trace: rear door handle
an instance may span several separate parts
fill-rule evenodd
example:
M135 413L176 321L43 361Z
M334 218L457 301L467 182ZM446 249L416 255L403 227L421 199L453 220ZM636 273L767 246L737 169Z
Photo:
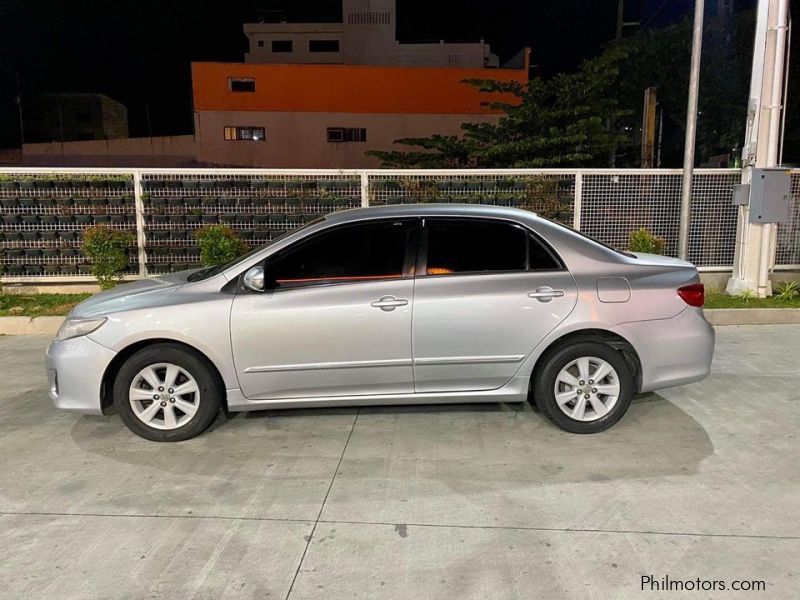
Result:
M541 302L550 302L553 298L562 297L566 294L563 290L555 290L548 286L543 286L536 289L536 291L528 293L528 297L537 299Z
M398 306L405 306L409 303L407 299L397 298L393 296L385 296L371 303L371 307L375 307L387 312L395 310Z

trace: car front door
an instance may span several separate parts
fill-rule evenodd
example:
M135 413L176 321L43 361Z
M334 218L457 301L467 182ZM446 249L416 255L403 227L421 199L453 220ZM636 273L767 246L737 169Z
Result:
M262 400L310 397L413 393L413 374L411 354L411 326L416 220L390 220L334 227L302 240L267 260L264 266L267 289L262 293L240 290L234 299L231 316L231 339L235 363L243 394L250 399Z
M549 246L522 226L507 221L466 218L424 219L414 293L413 346L415 391L421 393L489 390L501 387L513 377L524 359L541 340L569 315L577 300L577 290L572 277Z

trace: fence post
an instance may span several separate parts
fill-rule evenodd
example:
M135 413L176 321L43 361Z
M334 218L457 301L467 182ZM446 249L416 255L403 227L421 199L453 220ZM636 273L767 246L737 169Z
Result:
M583 183L583 176L582 171L577 170L575 174L574 196L573 219L573 229L580 232L581 226L582 193Z
M145 249L146 238L145 237L144 208L141 172L137 170L133 172L134 182L134 192L136 225L136 232L138 253L139 271L139 277L145 277L148 275L146 263L147 259Z
M369 207L369 176L367 172L361 170L360 174L361 182L361 207Z

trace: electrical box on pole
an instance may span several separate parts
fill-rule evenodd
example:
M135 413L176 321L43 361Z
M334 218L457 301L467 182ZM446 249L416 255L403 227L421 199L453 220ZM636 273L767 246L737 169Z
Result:
M749 204L750 188L750 184L734 184L733 189L732 204L735 206L746 206Z
M791 178L789 169L779 168L757 168L753 169L750 187L749 209L749 222L754 223L777 223L788 222L790 218Z

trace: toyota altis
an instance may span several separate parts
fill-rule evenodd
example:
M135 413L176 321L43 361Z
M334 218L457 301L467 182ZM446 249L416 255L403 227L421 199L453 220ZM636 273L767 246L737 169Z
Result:
M704 295L697 271L689 262L658 256L618 252L561 225L521 210L491 206L408 205L351 210L330 215L226 265L171 274L126 284L87 299L73 309L45 354L52 401L61 409L97 415L115 411L132 431L152 441L180 441L203 433L224 406L230 411L336 406L531 401L558 426L570 432L591 433L607 429L622 418L636 393L698 381L708 375L714 347L714 332L702 313Z

